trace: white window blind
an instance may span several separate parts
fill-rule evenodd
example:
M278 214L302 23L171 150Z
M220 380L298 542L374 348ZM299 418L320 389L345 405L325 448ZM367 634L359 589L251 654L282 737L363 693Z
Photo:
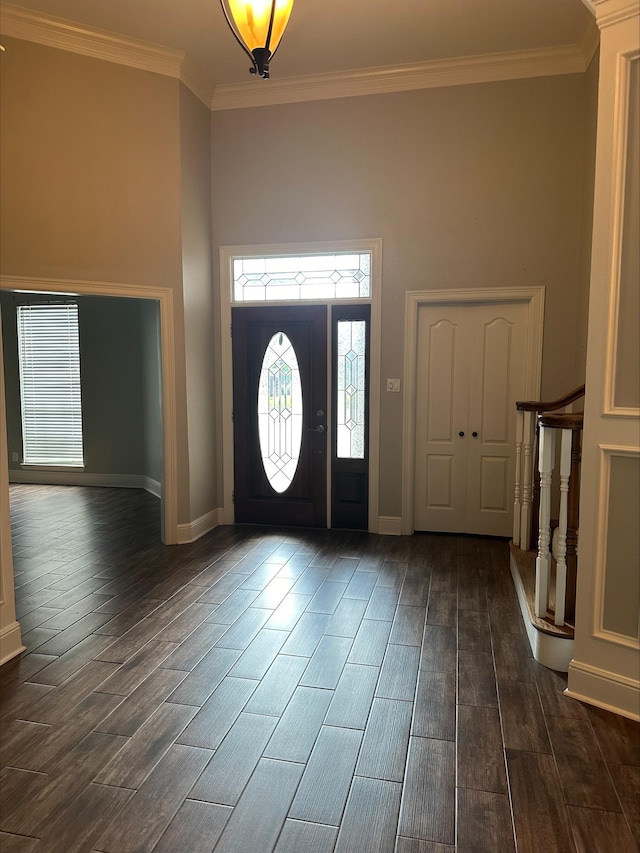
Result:
M17 307L18 340L23 439L23 460L25 464L60 466L83 466L83 460L79 344L77 304L31 304Z

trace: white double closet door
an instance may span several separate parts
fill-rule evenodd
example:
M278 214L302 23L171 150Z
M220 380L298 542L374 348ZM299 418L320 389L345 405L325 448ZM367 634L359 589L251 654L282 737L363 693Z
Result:
M528 306L523 302L462 305L423 305L419 308L416 383L415 530L511 536L513 524L516 401L525 397L528 320Z

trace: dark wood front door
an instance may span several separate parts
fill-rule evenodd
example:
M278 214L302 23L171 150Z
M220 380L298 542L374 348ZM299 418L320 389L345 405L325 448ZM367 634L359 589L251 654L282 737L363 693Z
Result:
M234 421L234 507L236 522L317 527L326 527L327 403L327 314L325 306L234 308L232 314ZM301 414L291 410L296 404L296 386L301 390ZM291 460L296 454L299 445L299 457L296 466ZM289 362L291 351L295 352L293 368ZM290 429L294 418L298 418L297 425ZM259 403L261 381L264 392ZM288 354L279 354L284 347Z

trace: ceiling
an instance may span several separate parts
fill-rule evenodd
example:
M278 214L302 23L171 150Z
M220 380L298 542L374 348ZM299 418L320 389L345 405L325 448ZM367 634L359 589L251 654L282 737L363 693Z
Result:
M463 57L583 44L593 26L593 17L581 0L347 0L296 0L289 25L270 70L272 79L402 65ZM183 51L214 84L244 83L249 79L247 58L233 38L224 19L219 0L12 0L11 5L91 28Z

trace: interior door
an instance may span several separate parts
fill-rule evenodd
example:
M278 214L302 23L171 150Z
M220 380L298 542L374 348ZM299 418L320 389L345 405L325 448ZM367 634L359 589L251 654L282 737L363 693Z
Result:
M515 401L524 397L526 361L527 309L525 303L500 303L496 304L423 306L419 310L416 403L416 460L415 529L511 536L512 526L515 438Z
M234 308L232 312L234 459L235 483L233 492L236 522L326 527L327 437L327 314L325 306Z

